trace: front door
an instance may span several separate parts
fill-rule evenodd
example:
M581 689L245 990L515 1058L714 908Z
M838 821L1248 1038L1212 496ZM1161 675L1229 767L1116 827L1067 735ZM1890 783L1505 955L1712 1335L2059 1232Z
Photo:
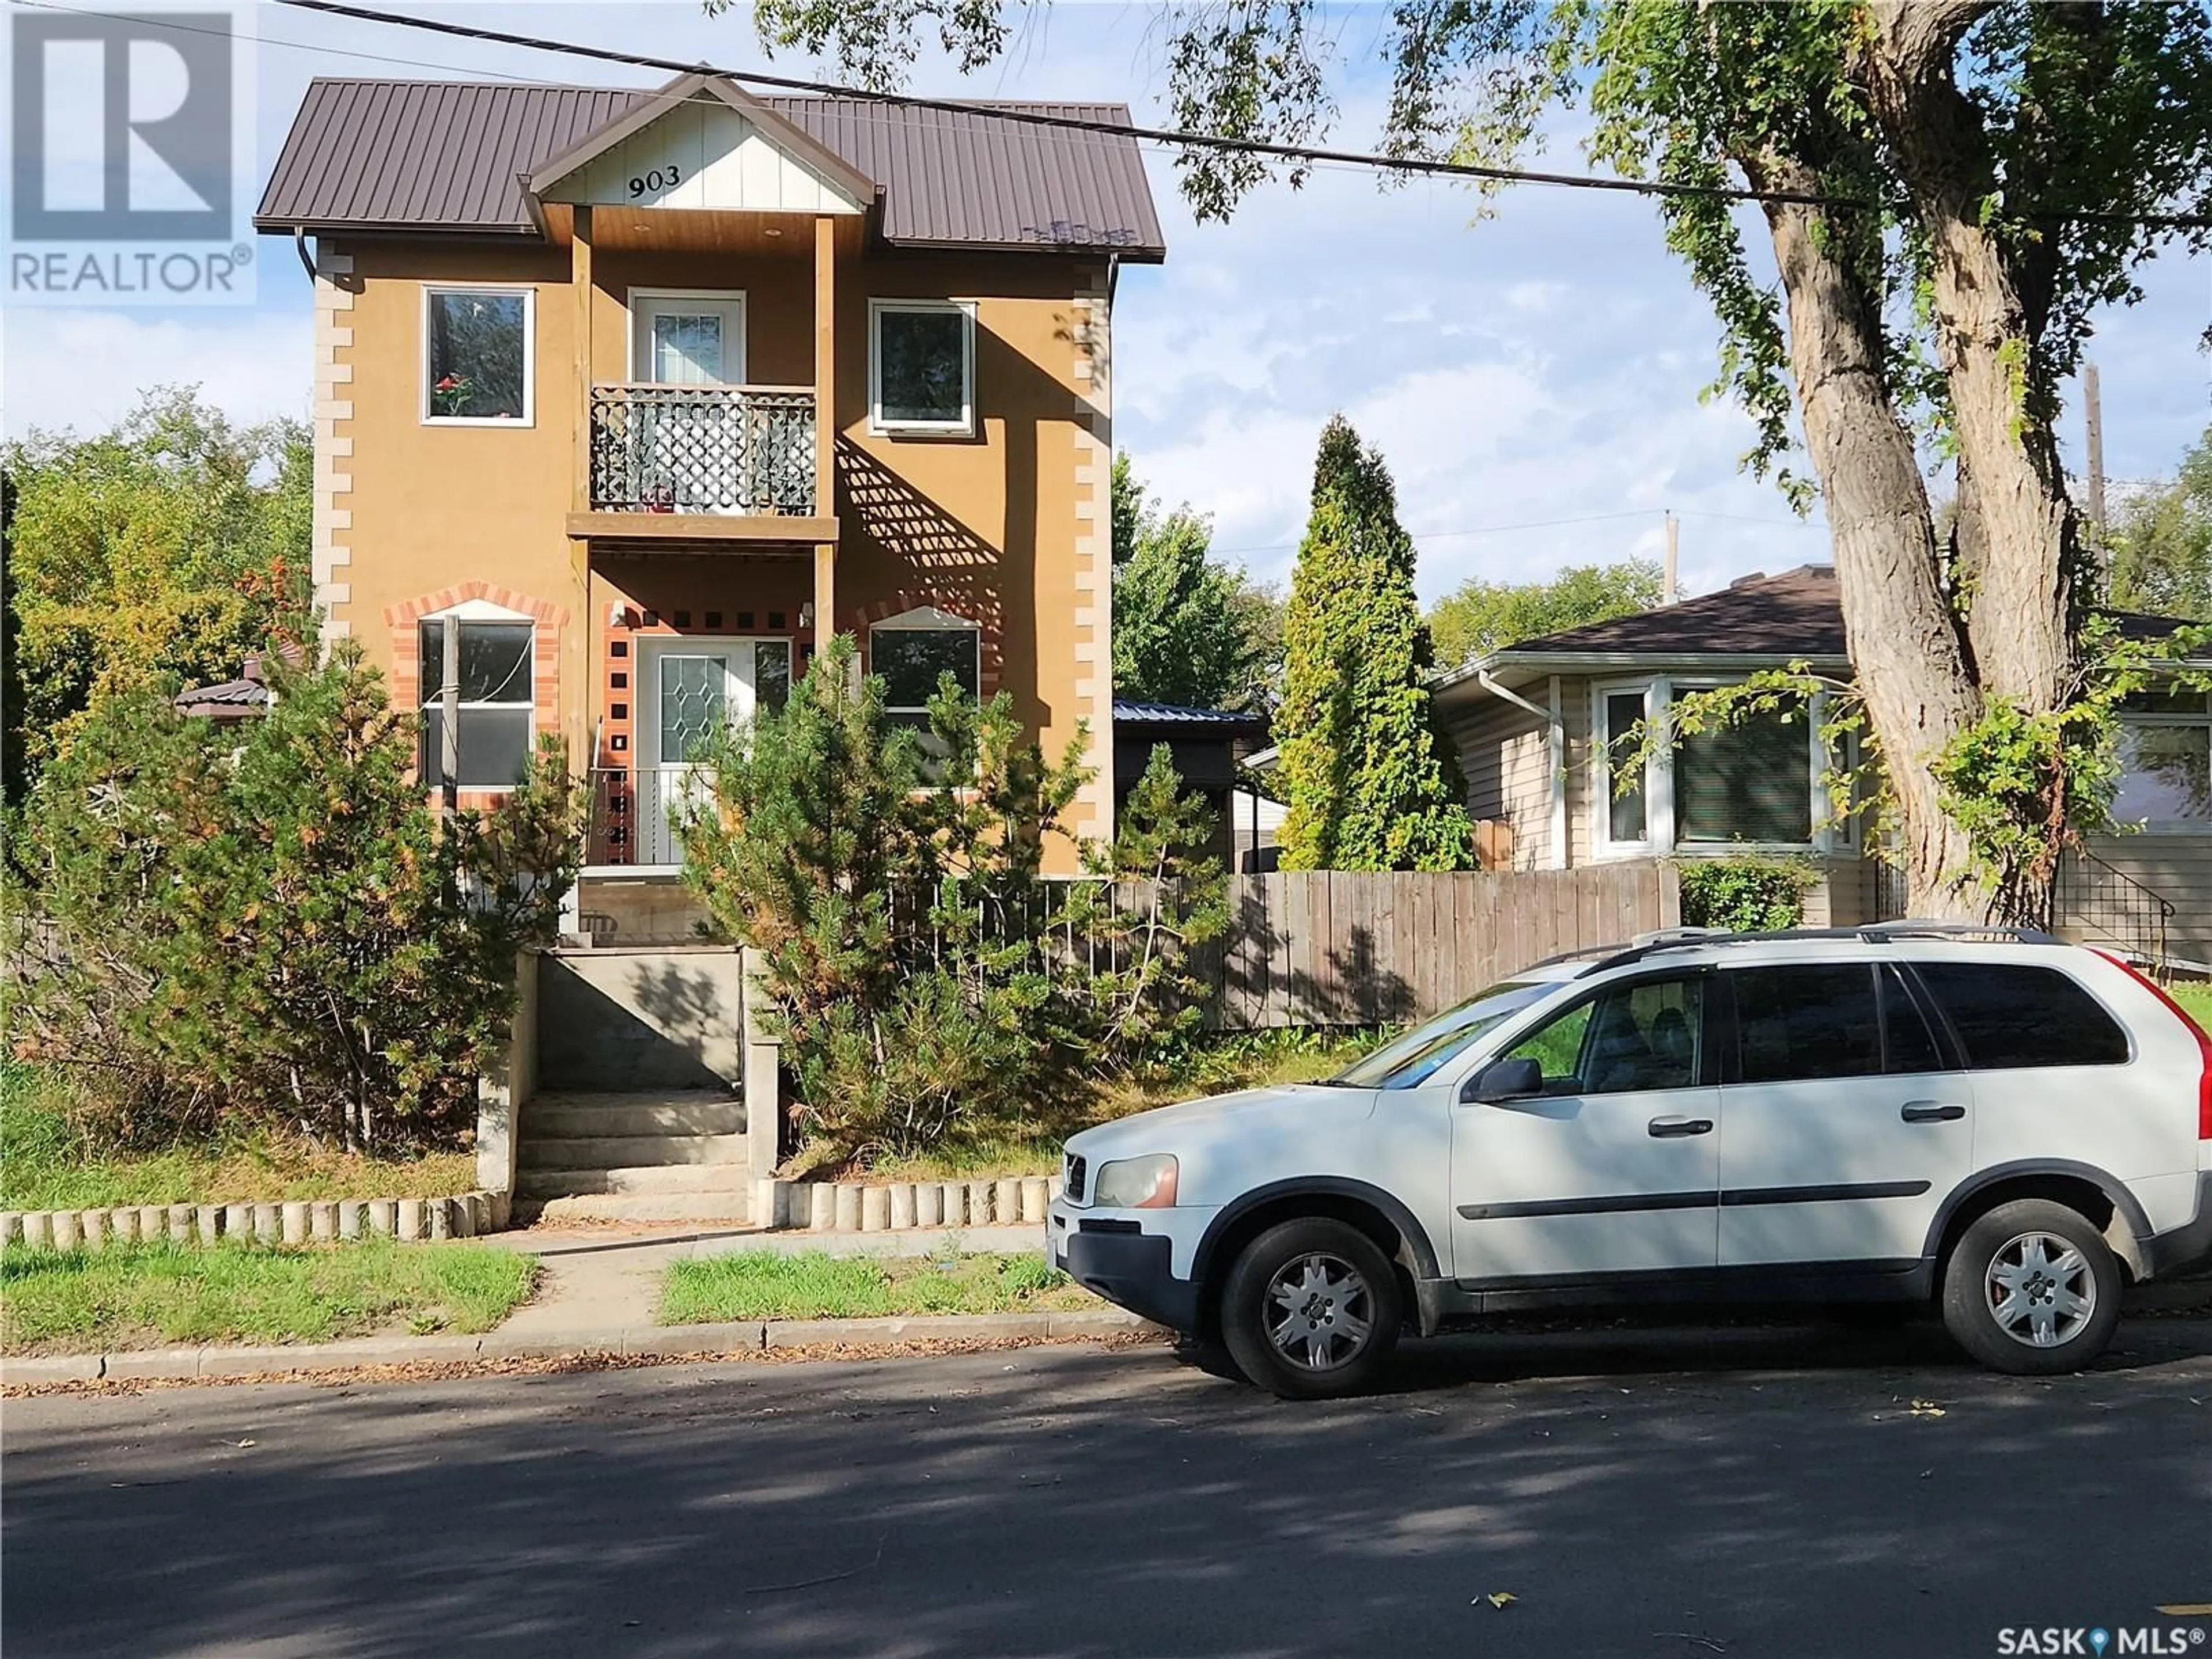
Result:
M744 301L740 295L632 291L631 297L630 378L643 386L672 390L640 393L632 460L642 501L671 510L732 513L741 507L739 422L727 397L708 390L686 393L675 388L718 388L742 383L744 361Z
M1502 1291L1547 1288L1671 1270L1709 1272L1717 1265L1720 1101L1705 1033L1709 975L1692 972L1611 983L1569 1007L1501 1056L1534 1058L1542 1068L1542 1091L1535 1097L1455 1107L1452 1155L1454 1274L1462 1283Z
M1721 1266L1747 1269L1797 1263L1893 1273L1918 1262L1939 1207L1972 1167L1972 1095L1969 1078L1943 1052L1914 994L1894 964L1861 961L1763 965L1726 971L1721 980L1733 997L1737 1041L1721 1091L1728 1129L1722 1148Z
M686 804L697 797L702 751L729 721L746 718L750 713L750 642L680 641L642 645L641 658L651 701L648 719L640 721L635 821L643 837L642 862L659 866L682 863L678 826Z

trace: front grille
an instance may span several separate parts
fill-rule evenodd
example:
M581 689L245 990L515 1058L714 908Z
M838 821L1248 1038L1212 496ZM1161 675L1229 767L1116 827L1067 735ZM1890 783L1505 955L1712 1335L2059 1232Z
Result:
M1085 1198L1086 1176L1086 1161L1082 1156L1070 1154L1066 1157L1063 1187L1066 1197L1072 1202L1080 1203Z

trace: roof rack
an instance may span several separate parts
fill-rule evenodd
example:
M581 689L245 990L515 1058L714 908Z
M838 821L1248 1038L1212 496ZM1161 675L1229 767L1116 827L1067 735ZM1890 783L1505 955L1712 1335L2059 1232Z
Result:
M2005 924L1978 924L1936 920L1907 919L1843 927L1809 927L1741 933L1723 929L1680 927L1637 935L1628 945L1618 948L1598 964L1601 969L1626 964L1658 952L1711 945L1741 945L1794 941L1889 943L1903 939L1989 940L2033 945L2059 945L2064 942L2047 931Z

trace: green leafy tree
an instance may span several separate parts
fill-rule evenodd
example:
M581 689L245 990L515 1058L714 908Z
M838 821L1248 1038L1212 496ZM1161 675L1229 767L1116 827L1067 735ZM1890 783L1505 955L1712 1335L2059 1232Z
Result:
M2201 621L2212 621L2212 427L2187 453L2172 482L2125 500L2112 526L2109 537L2112 603L2123 608Z
M1298 552L1285 622L1285 693L1274 725L1288 811L1279 835L1282 867L1372 870L1472 868L1474 833L1464 806L1452 793L1430 722L1427 647L1413 591L1413 544L1397 520L1394 486L1380 457L1339 416L1321 434L1309 526Z
M1125 453L1115 461L1113 509L1115 544L1113 647L1115 690L1124 696L1200 707L1239 708L1267 706L1280 674L1280 601L1242 569L1210 560L1211 525L1187 504L1163 513L1133 475Z
M1633 559L1614 564L1570 566L1551 581L1516 584L1471 580L1436 605L1428 619L1437 660L1451 667L1527 640L1624 616L1658 605L1663 595L1663 574L1657 561Z
M1563 111L1597 163L1656 185L1665 239L1713 307L1722 340L1715 393L1734 398L1755 422L1754 466L1775 466L1801 436L1832 530L1842 607L1869 737L1881 752L1916 914L2045 915L2056 857L2001 862L1960 817L1957 759L1979 745L1983 722L2036 732L2033 771L2061 816L2036 821L2063 846L2075 807L2094 821L2100 802L2072 787L2082 747L2109 742L2109 732L2053 718L2077 702L2091 673L2081 633L2093 584L2053 434L2061 386L2079 361L2098 307L2137 298L2136 269L2162 246L2212 246L2212 12L2196 5L2042 5L2028 0L1812 0L1791 6L1656 4L1643 0L1406 0L1370 37L1392 84L1382 144L1395 154L1509 167L1532 154ZM1170 121L1186 129L1297 146L1320 139L1337 113L1328 71L1344 52L1335 21L1322 7L1205 4L1176 20L1165 47ZM1003 7L981 0L763 0L755 13L763 41L831 55L875 85L896 84L909 69L924 22L965 68L994 59L1008 40ZM1200 218L1223 216L1285 163L1249 154L1193 149L1179 158L1182 188ZM1923 438L1950 459L1958 509L1948 535L1939 533L1921 463ZM1784 470L1781 482L1801 501L1813 486ZM1747 209L1727 192L1761 192Z
M61 749L95 696L167 678L189 684L235 678L244 657L312 637L309 582L313 462L310 434L298 421L240 429L189 389L156 388L112 431L88 439L35 431L0 452L12 490L7 540L12 655L4 740L30 775Z
M579 803L557 739L544 739L523 783L492 811L441 820L413 777L416 717L390 707L380 677L349 641L321 669L273 672L276 696L266 717L233 729L177 717L159 685L101 692L73 744L47 768L32 793L17 852L48 957L27 979L14 1031L20 1054L84 1065L106 1080L120 1118L144 1133L205 1129L221 1117L285 1123L354 1149L452 1144L474 1123L475 1076L493 1062L510 1026L517 951L552 942L562 899L575 876Z

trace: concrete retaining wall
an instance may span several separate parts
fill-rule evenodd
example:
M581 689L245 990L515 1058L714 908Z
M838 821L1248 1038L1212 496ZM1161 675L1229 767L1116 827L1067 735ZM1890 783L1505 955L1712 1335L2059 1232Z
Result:
M0 1243L60 1249L95 1249L116 1243L162 1241L185 1245L207 1245L225 1238L299 1244L385 1237L409 1242L475 1237L503 1229L508 1221L509 1194L504 1191L477 1190L452 1197L426 1200L350 1200L245 1204L146 1206L52 1212L0 1212Z
M538 981L536 1074L538 1087L559 1092L630 1092L698 1088L731 1090L741 1085L742 959L733 948L562 950L539 957Z
M1060 1194L1060 1179L1055 1176L992 1178L939 1182L795 1182L764 1177L756 1183L753 1215L764 1228L864 1231L953 1229L971 1226L1045 1224L1047 1204Z

